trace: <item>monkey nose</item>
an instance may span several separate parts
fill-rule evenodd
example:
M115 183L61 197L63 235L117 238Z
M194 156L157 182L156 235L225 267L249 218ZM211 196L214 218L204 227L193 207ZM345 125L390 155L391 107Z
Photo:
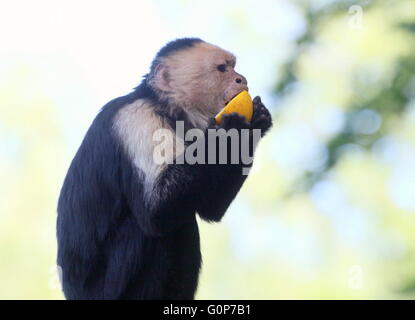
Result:
M236 83L241 84L247 85L247 81L245 77L241 75L239 75L235 80Z

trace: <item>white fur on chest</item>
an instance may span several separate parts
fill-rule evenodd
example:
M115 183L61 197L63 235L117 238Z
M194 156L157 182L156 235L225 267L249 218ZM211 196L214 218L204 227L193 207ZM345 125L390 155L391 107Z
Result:
M144 183L146 191L150 191L160 173L164 170L168 162L173 160L178 152L184 150L184 145L180 138L176 137L175 133L169 126L165 124L161 117L155 113L149 102L143 99L139 99L134 102L120 109L114 119L113 127L125 150L133 165L144 173ZM166 131L169 136L164 143L167 144L164 157L169 160L165 163L160 164L154 157L154 152L158 143L154 138L156 131L161 129L166 135Z

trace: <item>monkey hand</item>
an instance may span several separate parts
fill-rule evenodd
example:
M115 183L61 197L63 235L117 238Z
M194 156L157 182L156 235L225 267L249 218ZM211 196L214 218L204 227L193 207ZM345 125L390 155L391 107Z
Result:
M251 125L247 122L245 117L235 112L223 115L221 124L216 124L215 120L214 118L210 119L208 128L219 129L225 129L226 131L232 129L247 129L251 128Z
M216 124L214 118L210 119L209 123L208 128L219 129L221 128L227 130L234 128L237 129L261 129L261 136L264 136L267 131L272 127L272 118L270 113L264 105L261 100L259 96L258 96L253 99L253 115L250 123L246 121L245 117L237 113L231 113L223 115L222 121L220 125Z
M266 108L262 102L260 97L256 96L253 100L253 105L254 109L250 127L253 129L260 129L261 131L261 135L264 136L267 131L272 127L272 118L270 113L267 108Z

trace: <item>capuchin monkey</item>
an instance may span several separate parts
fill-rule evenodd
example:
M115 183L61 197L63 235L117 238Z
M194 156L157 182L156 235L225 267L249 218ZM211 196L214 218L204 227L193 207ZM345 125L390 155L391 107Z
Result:
M183 38L168 43L157 54L148 73L137 88L128 95L114 99L104 106L95 118L69 168L59 197L57 224L58 256L57 261L61 271L63 291L67 299L193 299L197 288L201 259L198 227L195 214L209 222L219 222L246 179L243 162L209 163L159 163L153 159L157 143L152 135L161 128L170 133L171 152L165 156L174 159L190 145L175 133L177 123L181 122L185 130L198 129L205 135L220 129L252 132L258 128L263 136L272 124L271 116L258 97L253 100L254 108L253 119L248 123L243 116L233 113L224 116L220 125L216 124L213 118L236 94L248 89L245 77L235 71L236 57L225 50L196 38Z

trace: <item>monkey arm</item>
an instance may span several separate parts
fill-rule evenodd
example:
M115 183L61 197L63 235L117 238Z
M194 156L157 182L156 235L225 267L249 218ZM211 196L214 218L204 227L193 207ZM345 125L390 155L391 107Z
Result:
M147 203L148 217L148 221L154 231L161 234L169 232L188 222L193 222L196 209L196 204L198 200L197 193L197 181L202 180L202 171L198 166L183 164L171 164L161 173L156 182Z
M217 164L213 165L207 165L207 174L206 179L208 180L204 187L204 189L199 196L199 200L197 208L197 212L202 219L209 221L213 221L217 222L221 220L229 206L236 196L243 184L247 176L242 174L243 167L240 165L226 165Z
M186 223L194 221L194 215L197 210L200 217L209 221L220 221L232 201L235 197L246 178L242 173L242 165L202 164L189 165L185 164L172 164L161 174L153 188L151 194L143 197L144 201L140 202L140 198L131 206L143 231L150 235L161 236L169 233ZM132 197L134 192L131 192Z
M247 176L243 170L252 166L252 163L248 166L241 163L233 164L221 164L217 161L215 165L207 165L207 173L206 178L208 181L204 183L205 189L201 194L197 209L200 217L209 221L220 221L229 206L241 188ZM263 137L272 125L272 119L270 113L262 103L260 97L255 97L253 101L254 107L254 112L252 120L250 124L246 123L243 118L237 114L226 115L223 120L222 128L228 130L232 128L241 129L261 129L261 137ZM256 143L253 139L252 134L252 130L250 130L249 145L249 152L253 155ZM230 146L228 145L227 155L231 154ZM210 127L219 128L211 122ZM238 149L241 150L240 144Z
M232 151L231 144L236 142L231 139L227 139L226 144L221 147L217 139L215 144L216 150L216 155L215 162L211 164L207 160L204 166L205 175L200 187L202 188L199 197L199 201L197 205L197 211L200 217L205 220L217 222L221 220L229 206L236 196L243 184L247 176L243 174L247 165L243 165L238 154L238 160L235 164L231 162L231 155ZM244 118L234 112L233 114L224 115L222 124L218 126L211 120L206 135L207 138L206 151L207 158L210 158L208 152L211 152L209 145L210 134L209 129L219 130L224 129L223 133L229 133L231 129L238 134L238 150L241 151L240 129L249 129L249 124L246 123ZM221 163L219 160L221 152L227 152L226 163Z

